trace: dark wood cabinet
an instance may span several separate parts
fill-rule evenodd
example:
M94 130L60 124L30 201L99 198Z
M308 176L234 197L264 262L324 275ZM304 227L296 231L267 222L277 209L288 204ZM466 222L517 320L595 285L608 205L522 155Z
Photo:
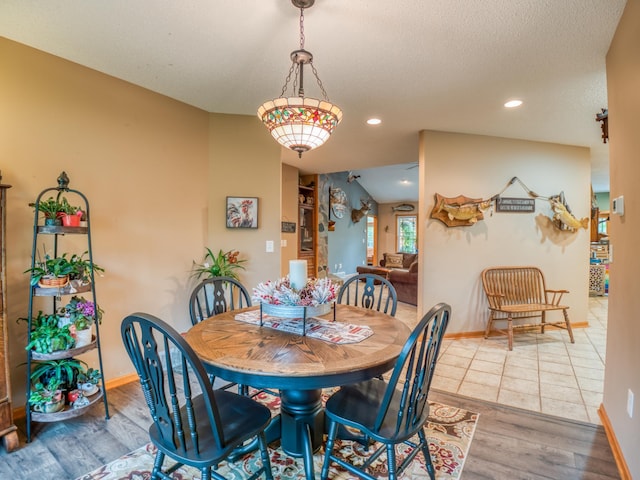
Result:
M11 400L11 389L8 360L7 327L6 300L6 196L9 185L0 185L0 249L1 253L0 268L0 290L1 294L0 305L0 435L2 438L5 450L9 452L14 450L18 447L19 443L17 432L13 420L13 412Z

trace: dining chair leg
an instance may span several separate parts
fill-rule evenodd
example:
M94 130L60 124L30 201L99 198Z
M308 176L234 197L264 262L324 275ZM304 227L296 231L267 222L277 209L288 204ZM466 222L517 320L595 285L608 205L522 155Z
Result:
M395 445L391 443L387 445L387 453L388 475L388 480L396 480L397 476L396 466L395 449Z
M162 469L163 461L164 463L165 454L160 452L161 451L157 451L156 456L154 462L154 466L152 472L152 479L160 478L160 476Z
M430 480L435 480L435 472L429 450L429 444L426 438L425 432L423 427L418 433L418 435L422 445L421 450L425 459L425 464L427 472L429 476Z
M271 469L266 467L266 466L270 465L268 448L265 434L263 432L258 435L258 438L261 458L266 480L273 480L272 472Z
M338 422L332 422L331 421L327 438L327 443L325 449L325 456L323 465L321 473L321 480L328 480L329 469L331 458L338 430Z
M203 467L201 471L201 480L211 480L211 471L210 467Z

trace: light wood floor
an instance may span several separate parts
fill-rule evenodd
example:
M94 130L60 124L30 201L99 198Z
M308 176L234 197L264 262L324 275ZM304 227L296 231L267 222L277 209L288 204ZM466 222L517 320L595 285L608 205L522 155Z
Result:
M487 479L620 479L602 426L595 425L547 416L542 414L432 390L429 398L479 412L480 418L462 476L464 480ZM105 422L103 404L97 404L87 414L65 422L33 424L32 442L25 445L24 420L18 420L21 447L10 455L0 448L0 479L25 480L63 480L74 479L139 447L148 442L147 428L150 422L149 414L137 382L133 382L108 391L111 419Z

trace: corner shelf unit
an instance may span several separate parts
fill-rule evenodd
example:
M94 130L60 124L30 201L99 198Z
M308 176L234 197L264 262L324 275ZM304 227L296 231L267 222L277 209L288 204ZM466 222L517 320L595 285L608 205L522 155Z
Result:
M46 353L39 353L32 350L27 350L26 395L26 430L27 442L31 442L31 422L51 422L62 421L82 415L95 404L102 400L105 410L105 418L109 420L109 414L100 342L99 321L93 321L95 331L90 343L80 347ZM88 261L94 266L90 224L91 218L88 198L80 191L69 188L69 179L64 171L58 178L58 186L45 189L38 196L34 204L35 213L31 262L32 270L36 264L36 260L38 256L37 247L44 244L48 251L52 253L52 258L58 258L59 251L67 236L76 239L68 243L76 250L78 244L82 242L88 255ZM86 398L90 401L87 405L75 408L66 404L63 410L53 413L44 413L33 411L29 403L32 387L31 373L32 366L44 361L55 361L74 358L76 356L96 349L101 377L98 392ZM94 269L90 269L89 284L80 284L73 280L63 287L44 288L39 286L30 286L28 312L28 338L27 343L31 343L32 322L39 310L52 313L57 312L64 298L83 293L88 295L97 308ZM55 197L58 202L65 194L72 194L74 199L82 202L81 208L86 218L86 226L75 227L52 225L39 225L40 212L39 207L40 202L46 195ZM34 299L42 297L43 308L38 308L34 316ZM86 244L82 241L76 241L83 236Z
M315 186L317 185L317 175L300 177L300 182L306 183L306 185L298 184L298 194L299 200L298 204L299 212L298 259L302 259L307 260L307 275L312 278L317 276L317 207L317 194Z

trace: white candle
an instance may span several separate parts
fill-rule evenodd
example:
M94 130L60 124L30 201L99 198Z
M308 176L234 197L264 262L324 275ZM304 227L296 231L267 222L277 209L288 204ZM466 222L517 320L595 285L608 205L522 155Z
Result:
M289 265L289 275L290 283L291 287L297 290L301 289L306 285L307 279L307 260L290 260Z

